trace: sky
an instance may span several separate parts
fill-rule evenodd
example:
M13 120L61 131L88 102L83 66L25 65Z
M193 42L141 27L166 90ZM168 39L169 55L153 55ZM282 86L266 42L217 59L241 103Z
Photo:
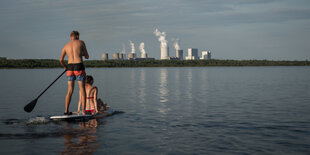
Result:
M304 0L155 0L52 0L0 0L0 57L6 57L10 59L59 59L62 47L70 40L70 34L72 30L80 31L80 37L86 44L91 60L100 60L103 52L108 53L110 58L114 52L120 52L124 45L127 54L131 51L129 41L130 39L135 45L136 54L140 57L139 44L144 41L145 50L149 57L160 59L160 43L154 33L156 28L165 33L168 43L171 57L175 56L175 51L172 40L178 38L180 42L180 48L184 50L184 54L186 57L188 48L198 48L200 56L202 51L211 50L213 59L229 59L242 60L246 59L289 60L310 60L310 0Z

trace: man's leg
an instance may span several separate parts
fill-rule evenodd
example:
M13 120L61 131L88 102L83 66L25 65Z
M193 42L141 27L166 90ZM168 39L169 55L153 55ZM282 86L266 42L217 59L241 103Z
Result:
M83 81L78 81L79 89L80 100L82 107L82 112L83 116L85 114L86 102L86 97L85 82Z
M72 93L73 95L74 85L74 81L68 81L68 89L65 102L65 113L68 113L69 111L69 106L71 101Z
M81 97L83 95L79 94L79 97L78 108L77 112L80 113L81 107L81 100L82 102ZM80 93L80 92L79 91L79 93Z

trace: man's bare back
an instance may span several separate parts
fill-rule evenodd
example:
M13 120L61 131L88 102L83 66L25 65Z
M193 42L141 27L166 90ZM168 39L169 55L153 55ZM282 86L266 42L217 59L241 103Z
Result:
M60 59L61 64L65 67L67 66L63 62L65 55L68 55L68 64L76 63L80 63L83 62L82 56L85 56L86 59L88 59L88 53L86 49L85 43L81 40L75 40L77 39L73 40L72 40L67 43L62 50L61 56Z

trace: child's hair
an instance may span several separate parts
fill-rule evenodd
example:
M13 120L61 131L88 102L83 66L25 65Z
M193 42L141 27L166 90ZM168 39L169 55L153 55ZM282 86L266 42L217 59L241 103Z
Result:
M86 78L86 83L90 84L94 83L92 82L94 81L92 76L91 75L87 75Z

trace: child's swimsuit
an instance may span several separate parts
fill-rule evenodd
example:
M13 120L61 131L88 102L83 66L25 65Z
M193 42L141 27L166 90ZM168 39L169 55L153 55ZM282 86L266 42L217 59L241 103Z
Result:
M85 67L84 67L83 63L71 63L73 64L68 64L67 67L67 77L68 81L74 81L76 80L81 81L85 81L86 77Z
M90 94L92 90L93 89L97 87L92 87L89 92L89 96L91 97L86 97L87 100L93 100L94 98L94 96L90 96ZM95 111L94 107L93 109L89 109L85 110L87 112L85 113L91 114Z
M85 110L87 114L88 113L92 113L96 110L95 109L91 109L89 110Z
M93 113L95 110L96 109L87 109L86 112ZM86 99L90 99L90 100L95 98L93 97L86 97Z

